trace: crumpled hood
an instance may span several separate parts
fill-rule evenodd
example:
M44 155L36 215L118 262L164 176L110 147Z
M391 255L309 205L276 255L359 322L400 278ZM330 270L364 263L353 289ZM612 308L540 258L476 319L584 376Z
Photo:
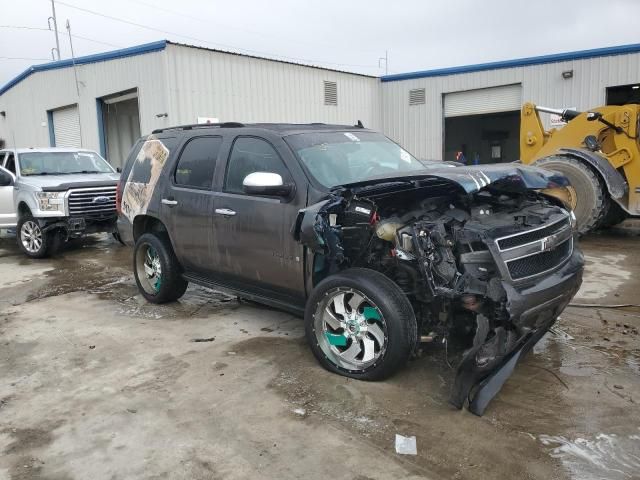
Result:
M120 174L116 173L100 173L98 174L79 174L57 175L38 175L22 176L18 178L17 183L47 190L65 190L69 188L76 188L84 186L98 186L99 184L110 185L114 185L119 181Z
M497 164L452 167L448 165L441 168L437 167L409 173L402 176L382 176L359 182L342 185L335 189L347 188L353 190L375 190L377 186L389 188L392 184L399 184L414 183L417 187L427 186L435 181L440 184L444 181L464 190L468 194L475 193L491 185L492 188L511 192L522 192L528 190L537 190L570 185L568 179L560 173L515 163Z

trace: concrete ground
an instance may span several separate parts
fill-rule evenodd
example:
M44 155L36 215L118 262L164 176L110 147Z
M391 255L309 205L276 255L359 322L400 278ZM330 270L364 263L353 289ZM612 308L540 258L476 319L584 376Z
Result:
M181 302L165 306L148 305L138 294L130 271L131 251L103 236L70 245L53 260L31 261L18 252L13 240L0 241L0 479L242 479L246 478L365 479L447 478L462 479L640 479L640 308L569 308L562 316L555 333L547 335L518 368L482 418L452 408L446 403L454 372L446 365L443 348L435 346L392 379L381 383L358 382L323 371L304 343L302 319L278 311L242 302L218 292L191 287ZM640 302L640 262L638 228L631 225L587 238L582 242L588 261L585 284L575 302L608 305ZM395 433L417 437L417 456L400 456L394 450Z

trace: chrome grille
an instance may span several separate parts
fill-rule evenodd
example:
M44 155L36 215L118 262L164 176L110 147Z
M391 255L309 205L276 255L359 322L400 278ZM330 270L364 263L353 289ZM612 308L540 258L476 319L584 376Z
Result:
M500 250L504 250L522 245L539 240L543 238L557 233L566 228L570 228L570 218L566 218L548 225L500 239L498 243Z
M116 186L88 188L74 189L70 190L67 201L68 201L69 215L72 216L96 217L101 218L116 214Z
M554 249L513 260L507 263L508 270L512 279L517 280L533 276L552 270L561 264L571 255L572 249L572 238L565 241Z
M558 268L566 262L573 253L573 233L568 215L560 215L544 225L510 235L495 239L495 243L498 251L499 259L506 268L506 273L512 281L519 281L534 277Z

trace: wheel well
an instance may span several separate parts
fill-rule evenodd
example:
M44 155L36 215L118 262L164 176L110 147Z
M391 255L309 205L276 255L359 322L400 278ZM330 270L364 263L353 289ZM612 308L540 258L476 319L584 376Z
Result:
M169 234L164 224L158 219L154 217L146 215L139 215L134 219L133 226L133 238L136 242L138 238L145 233L162 233Z
M23 216L31 214L31 211L28 206L25 202L20 202L17 209L18 217L23 217Z

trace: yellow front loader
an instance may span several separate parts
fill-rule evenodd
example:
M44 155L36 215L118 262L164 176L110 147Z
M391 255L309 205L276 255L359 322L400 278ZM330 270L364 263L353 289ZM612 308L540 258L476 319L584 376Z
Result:
M537 106L531 103L525 103L521 111L520 156L522 162L561 172L570 180L571 186L553 189L546 192L563 199L574 211L580 233L586 233L597 228L621 222L628 216L640 215L640 105L604 106L583 112L567 109L562 110ZM545 130L540 118L540 112L558 115L567 124L558 129Z

